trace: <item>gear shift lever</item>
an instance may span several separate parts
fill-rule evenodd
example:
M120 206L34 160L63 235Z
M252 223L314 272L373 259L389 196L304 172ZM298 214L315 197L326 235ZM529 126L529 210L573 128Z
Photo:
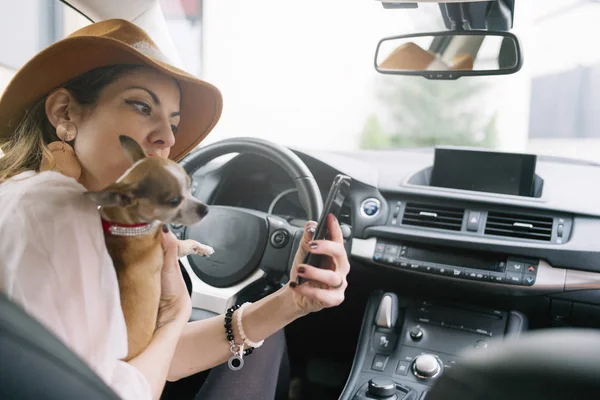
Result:
M394 328L396 324L398 317L398 298L395 293L385 292L381 298L377 314L375 320L375 325L379 327L386 328Z

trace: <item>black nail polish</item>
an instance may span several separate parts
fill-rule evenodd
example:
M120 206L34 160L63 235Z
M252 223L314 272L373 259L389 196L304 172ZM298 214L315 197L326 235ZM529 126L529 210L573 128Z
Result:
M312 249L316 249L318 246L318 244L314 242L310 242L309 245L310 248Z
M293 281L289 283L289 285L291 288L295 288L297 285L297 283Z
M298 269L298 273L305 273L305 267L301 266L299 266Z
M169 231L169 229L167 225L165 224L163 224L162 229L164 233L168 233Z

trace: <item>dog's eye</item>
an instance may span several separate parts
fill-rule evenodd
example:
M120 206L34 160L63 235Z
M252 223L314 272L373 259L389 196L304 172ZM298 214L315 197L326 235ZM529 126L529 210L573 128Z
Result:
M168 201L168 204L173 207L176 207L180 205L183 199L181 196L179 196L174 198L173 198Z

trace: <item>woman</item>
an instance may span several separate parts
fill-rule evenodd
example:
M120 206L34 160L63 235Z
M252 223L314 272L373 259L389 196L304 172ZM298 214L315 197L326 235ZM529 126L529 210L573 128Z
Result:
M85 191L101 189L113 182L130 166L120 147L118 136L124 133L137 140L147 153L179 160L199 143L217 122L221 111L221 95L215 87L171 66L145 33L135 25L122 20L108 20L85 27L38 54L17 73L0 100L0 145L4 155L0 161L0 289L39 320L81 357L123 398L134 399L159 398L166 380L176 380L224 363L232 356L222 317L188 323L192 305L177 262L175 238L168 230L163 235L165 261L162 273L162 292L157 328L150 344L140 355L127 362L121 361L127 353L126 329L119 299L116 275L106 248L96 206L82 196ZM297 318L325 307L336 306L343 301L349 264L342 243L341 229L334 217L327 219L333 239L310 244L311 252L326 255L327 270L299 264L308 249L315 222L307 223L303 240L295 259L290 283L277 292L244 308L243 327L247 340L258 341L269 337ZM264 396L264 392L244 389L227 392L226 388L210 392L216 396L241 397ZM234 343L243 343L237 324L232 324ZM297 274L309 278L308 284L295 285ZM265 383L261 376L254 376L259 387ZM227 379L222 385L235 385Z

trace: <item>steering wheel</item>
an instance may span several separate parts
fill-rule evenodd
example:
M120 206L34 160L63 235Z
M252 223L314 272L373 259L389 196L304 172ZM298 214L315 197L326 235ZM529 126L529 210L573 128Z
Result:
M215 248L215 253L209 257L191 255L181 260L189 275L192 282L192 303L195 308L221 313L234 303L238 294L245 288L265 277L268 271L282 275L288 273L304 229L289 224L285 219L263 212L245 208L210 205L208 215L199 223L182 229L175 233L181 239L192 239ZM191 177L202 166L219 156L234 153L259 155L272 161L281 167L289 176L297 188L302 206L310 220L318 220L323 207L323 202L319 188L311 172L301 159L289 149L281 145L257 138L234 138L221 141L202 148L179 163Z

